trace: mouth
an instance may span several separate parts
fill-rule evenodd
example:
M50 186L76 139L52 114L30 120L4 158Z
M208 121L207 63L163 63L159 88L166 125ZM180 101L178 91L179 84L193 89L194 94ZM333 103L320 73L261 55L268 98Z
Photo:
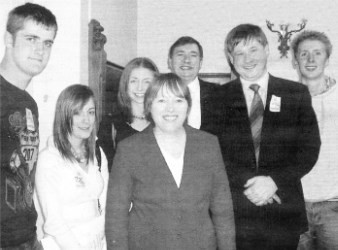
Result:
M311 72L316 70L317 66L307 66L305 67L308 71L312 71Z
M42 62L42 59L36 58L28 58L31 60L39 62Z
M163 119L169 122L171 122L177 119L179 117L176 115L167 115L163 116Z
M181 66L180 68L183 70L189 70L193 68L189 66L188 66Z
M90 130L90 127L77 127L81 130L86 131Z
M135 96L140 97L144 97L145 93L134 93Z
M246 65L242 67L247 70L251 70L251 69L255 68L256 65Z

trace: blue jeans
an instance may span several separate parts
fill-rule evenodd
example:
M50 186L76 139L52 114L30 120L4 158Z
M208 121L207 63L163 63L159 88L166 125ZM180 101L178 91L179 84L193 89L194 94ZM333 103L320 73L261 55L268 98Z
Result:
M323 202L314 202L316 203L306 202L307 215L309 226L309 231L301 235L300 240L298 247L298 250L310 250L314 249L327 250L338 250L338 201L327 201Z
M0 250L43 250L43 246L42 246L41 242L38 241L36 237L31 240L27 242L21 244L21 245L14 247L10 247L0 248Z

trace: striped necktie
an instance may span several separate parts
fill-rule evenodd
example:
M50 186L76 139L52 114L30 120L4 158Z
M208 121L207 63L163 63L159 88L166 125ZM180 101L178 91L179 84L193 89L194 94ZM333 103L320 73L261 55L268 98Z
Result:
M259 153L260 149L261 133L263 119L264 107L262 100L258 92L258 91L260 87L258 84L253 84L251 85L250 86L250 90L251 89L255 92L251 107L250 116L250 121L252 136L254 144L256 160L256 164L258 167Z

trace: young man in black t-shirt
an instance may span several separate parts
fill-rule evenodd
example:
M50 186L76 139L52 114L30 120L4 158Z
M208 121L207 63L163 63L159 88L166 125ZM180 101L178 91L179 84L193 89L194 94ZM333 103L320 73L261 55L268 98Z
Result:
M37 213L33 202L34 178L39 146L39 133L38 110L36 102L25 90L32 78L42 72L48 63L52 47L57 31L56 17L47 9L37 4L27 3L14 9L8 14L7 28L5 34L5 44L6 48L4 57L0 65L0 119L1 125L0 130L1 134L0 143L1 152L0 156L1 164L1 234L0 249L12 250L21 249L37 250L43 248L36 238L36 225Z

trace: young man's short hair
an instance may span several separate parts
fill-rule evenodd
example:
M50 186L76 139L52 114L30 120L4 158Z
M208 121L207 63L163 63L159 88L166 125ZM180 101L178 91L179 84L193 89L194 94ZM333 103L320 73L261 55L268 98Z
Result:
M6 28L9 33L15 36L17 32L23 28L26 21L31 20L48 28L55 29L55 35L58 28L56 18L51 11L44 7L40 5L31 3L27 3L17 7L12 10L8 15L7 26Z
M169 54L169 58L172 58L175 48L180 47L178 46L183 46L187 44L196 44L199 50L199 54L201 59L203 59L203 49L199 42L193 38L188 36L183 36L185 37L181 37L170 47Z
M293 40L291 46L294 53L295 57L297 56L299 44L305 40L318 41L322 42L325 46L327 55L327 58L329 58L332 52L332 45L330 40L325 33L311 30L307 30L309 31L304 31L296 36Z
M241 24L232 29L228 34L225 41L225 50L226 54L231 54L234 50L237 45L243 41L244 43L245 44L250 41L254 39L258 41L261 45L265 47L268 43L267 39L262 29L258 26L251 24Z

